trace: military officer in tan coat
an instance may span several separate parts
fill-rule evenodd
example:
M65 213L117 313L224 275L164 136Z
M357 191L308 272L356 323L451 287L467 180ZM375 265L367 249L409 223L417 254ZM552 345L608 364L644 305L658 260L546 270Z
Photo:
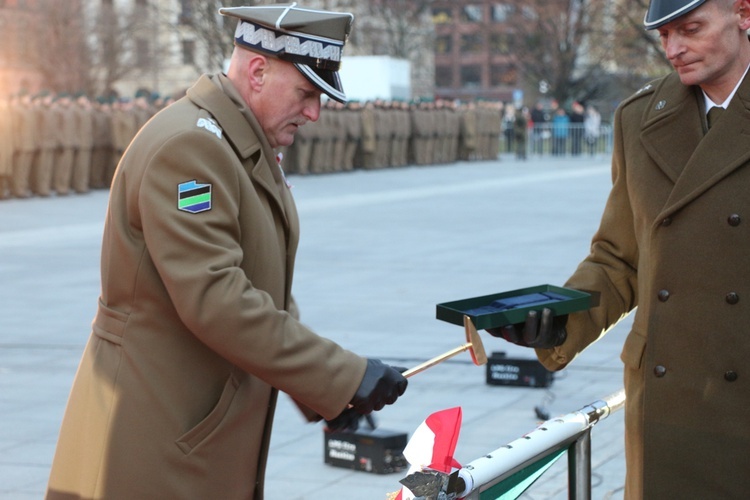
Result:
M475 158L475 152L477 148L477 118L476 105L474 101L470 101L461 105L459 113L460 118L459 149L459 158L464 161L469 161Z
M750 28L750 0L651 0L645 20L646 28L658 30L665 53L676 72L649 84L621 104L616 112L612 172L613 185L599 228L592 241L591 252L568 281L566 286L597 293L600 305L584 312L554 319L544 310L541 321L532 315L526 323L493 332L512 341L537 348L539 359L551 370L565 367L620 319L638 307L621 355L624 366L627 480L625 494L626 499L741 499L750 493L750 427L747 420L750 403L750 273L747 257L750 249L750 153L746 133L750 125L750 42L746 31Z
M346 135L346 141L345 145L343 169L348 172L354 168L356 155L362 135L362 128L360 115L361 113L361 106L359 102L348 102L345 109L342 111L344 118L344 131Z
M14 147L15 151L12 178L12 195L17 198L25 198L30 195L31 179L31 174L38 148L38 115L30 94L23 94L12 106L14 141Z
M116 166L124 152L136 134L139 129L138 118L134 110L134 105L132 101L126 98L122 98L113 103L111 115L112 125L111 123L113 150L113 162ZM109 185L112 179L108 178L104 180Z
M8 197L11 193L11 183L13 166L14 148L14 139L12 117L10 102L6 99L0 98L0 199Z
M100 99L93 108L93 137L92 154L89 186L94 189L109 188L109 182L113 176L114 166L114 162L111 107L110 103L104 99Z
M371 169L376 168L377 136L374 102L367 100L360 114L361 124L361 139L357 154L356 164L362 168L367 169Z
M71 186L76 193L84 193L88 191L91 173L92 156L95 137L93 108L89 99L85 94L78 94L76 98L74 109L75 113L75 127L77 138L77 148L71 176Z
M36 151L31 176L32 191L38 196L46 197L51 194L53 176L55 161L55 155L59 146L58 120L56 118L56 112L53 108L54 95L46 91L42 91L35 97L33 109L36 115L34 122L37 126L35 134L37 138L36 143Z
M91 336L74 381L50 475L47 498L126 499L263 499L264 470L278 390L292 396L309 419L327 419L331 427L394 402L406 389L406 380L399 371L376 360L363 358L303 327L290 291L299 230L292 193L276 160L275 148L292 144L296 129L318 118L322 91L335 100L345 100L338 73L342 49L352 21L352 15L277 5L221 9L222 14L240 19L235 34L235 47L227 75L202 76L184 97L151 119L128 148L115 174L105 225L102 252L102 290ZM300 43L267 43L282 36ZM300 49L315 44L315 59Z
M52 108L57 134L57 148L55 154L53 173L53 186L58 195L67 195L70 191L73 169L80 140L79 135L80 131L77 127L77 113L74 108L69 94L65 93L59 95Z

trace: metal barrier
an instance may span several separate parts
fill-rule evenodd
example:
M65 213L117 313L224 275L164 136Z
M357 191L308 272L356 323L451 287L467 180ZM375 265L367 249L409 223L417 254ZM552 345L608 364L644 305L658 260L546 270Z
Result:
M525 147L525 153L527 157L531 155L546 156L572 157L586 155L592 156L601 155L611 155L613 142L613 130L611 125L605 124L600 125L596 130L587 130L586 125L577 123L568 124L540 123L542 124L535 124L528 130ZM516 139L512 129L508 128L501 135L501 153L507 153L518 154Z
M622 389L605 398L594 402L574 412L546 421L530 433L484 456L473 461L458 471L457 498L468 500L478 500L496 499L534 473L538 473L534 478L542 474L558 457L567 452L568 456L569 499L591 500L591 428L597 423L623 407L625 402L625 393Z
M594 425L625 406L625 390L621 389L601 400L595 401L577 411L548 420L528 434L471 462L462 468L449 473L430 470L414 472L401 480L401 484L409 488L416 497L432 500L440 499L449 500L491 500L516 498L529 488L561 455L568 454L568 498L578 500L591 500L591 430Z

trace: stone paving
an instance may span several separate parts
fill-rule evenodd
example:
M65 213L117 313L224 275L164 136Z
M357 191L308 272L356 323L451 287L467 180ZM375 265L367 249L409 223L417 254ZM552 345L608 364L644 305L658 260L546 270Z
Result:
M407 368L463 344L463 328L435 319L436 303L542 284L561 284L587 252L610 186L609 158L588 156L575 159L532 158L524 162L504 157L499 161L290 177L303 226L293 289L305 324L358 353ZM0 430L0 498L24 500L42 498L69 388L88 334L99 290L99 252L108 192L98 191L86 195L0 201ZM403 398L375 415L380 428L411 433L431 412L459 405L463 410L463 423L455 458L465 464L535 429L540 422L536 407L554 416L570 412L621 389L623 368L618 356L631 320L626 319L563 371L548 389L486 385L485 367L475 367L465 353L413 377ZM322 425L306 424L287 397L280 396L268 466L266 496L270 499L382 499L398 489L403 473L373 474L324 464ZM622 411L597 424L592 433L592 499L621 499L624 480ZM526 499L567 499L567 461L562 459L522 497ZM480 332L487 352L504 351L510 357L533 359L533 353Z

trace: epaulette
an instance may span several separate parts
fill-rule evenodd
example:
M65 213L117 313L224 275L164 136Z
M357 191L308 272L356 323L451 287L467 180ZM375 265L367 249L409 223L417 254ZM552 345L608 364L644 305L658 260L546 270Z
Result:
M652 94L655 90L660 79L654 80L648 83L643 86L633 94L627 98L623 100L620 104L622 106L627 104L644 96Z

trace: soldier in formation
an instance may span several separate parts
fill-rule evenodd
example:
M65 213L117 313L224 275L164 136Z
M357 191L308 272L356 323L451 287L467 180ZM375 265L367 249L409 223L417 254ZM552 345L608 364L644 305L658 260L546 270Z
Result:
M68 93L53 94L47 91L42 91L34 95L22 93L0 101L0 198L27 198L31 196L47 197L54 193L59 196L75 193L85 193L91 189L109 188L119 157L140 128L158 109L154 102L143 92L133 100L120 99L113 102L109 99L101 98L92 101L82 92L72 95ZM172 101L164 100L162 106Z
M451 163L459 161L497 160L500 144L502 103L486 101L457 104L447 100L422 99L410 102L379 100L365 102L351 101L344 105L331 99L322 106L319 120L300 129L292 146L282 148L280 158L286 173L303 175L368 169ZM80 92L74 95L63 93L57 95L44 91L35 95L21 94L0 102L0 135L4 141L0 151L0 198L18 198L85 193L91 189L109 189L118 162L137 132L155 112L173 101L139 93L134 98L92 99Z
M355 169L373 169L451 163L459 161L497 160L499 152L503 103L489 101L457 104L453 101L425 99L411 102L376 100L364 102L352 101L345 105L331 100L322 106L319 121L308 124L296 134L294 143L283 151L283 169L290 174L312 174L347 171Z

